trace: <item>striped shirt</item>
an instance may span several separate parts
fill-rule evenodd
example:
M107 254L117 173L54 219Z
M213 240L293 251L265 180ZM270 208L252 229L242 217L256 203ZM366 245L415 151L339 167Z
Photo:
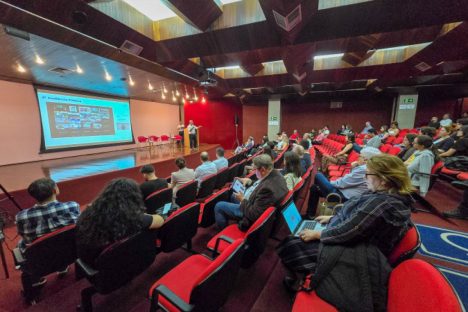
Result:
M16 216L16 222L18 233L23 238L19 243L19 247L23 249L25 248L25 244L29 244L38 238L55 230L68 225L75 224L80 214L80 207L78 203L74 202L62 202L54 201L44 205L36 204L34 207L20 211Z

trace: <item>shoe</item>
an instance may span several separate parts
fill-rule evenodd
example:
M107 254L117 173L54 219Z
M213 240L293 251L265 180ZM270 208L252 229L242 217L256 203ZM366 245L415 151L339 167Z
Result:
M283 285L286 289L287 291L291 293L295 293L299 290L298 281L295 279L291 277L286 276L283 280Z
M468 220L468 214L467 214L463 212L458 208L445 212L441 213L446 217L451 218L454 218Z
M57 276L60 278L64 277L69 271L69 266L67 266L64 270L60 271L57 271Z
M47 283L47 279L45 277L41 277L39 281L35 283L32 284L32 287L40 287L46 284Z

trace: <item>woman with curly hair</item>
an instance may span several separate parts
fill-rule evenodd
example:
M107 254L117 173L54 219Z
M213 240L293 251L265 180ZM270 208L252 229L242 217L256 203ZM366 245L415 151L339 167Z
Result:
M288 190L292 190L302 179L301 176L302 174L300 160L299 156L295 153L291 151L285 152L284 163L284 167L283 172L286 183Z
M137 233L143 229L155 229L161 227L165 220L159 215L144 214L145 208L142 196L138 185L134 180L123 178L119 178L111 181L94 201L80 216L77 223L77 232L76 236L78 255L81 259L90 264L93 264L95 260L106 247L115 242Z

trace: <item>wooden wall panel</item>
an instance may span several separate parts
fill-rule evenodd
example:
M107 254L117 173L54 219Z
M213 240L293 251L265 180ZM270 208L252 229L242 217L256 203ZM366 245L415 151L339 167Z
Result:
M243 105L243 142L246 142L249 136L253 136L255 141L259 143L264 135L267 134L268 126L267 127L268 117L268 103L267 102L263 103L259 103L258 105Z

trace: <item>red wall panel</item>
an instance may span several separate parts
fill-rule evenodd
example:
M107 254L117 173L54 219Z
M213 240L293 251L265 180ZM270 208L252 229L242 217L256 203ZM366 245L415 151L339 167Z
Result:
M236 113L239 119L238 136L240 142L242 139L242 105L234 101L226 100L208 101L207 99L206 103L199 102L195 103L187 103L184 105L185 121L186 126L190 120L193 120L196 125L200 125L204 126L200 130L200 143L220 144L226 149L232 149L234 146L236 135L236 131L234 123L234 120Z

